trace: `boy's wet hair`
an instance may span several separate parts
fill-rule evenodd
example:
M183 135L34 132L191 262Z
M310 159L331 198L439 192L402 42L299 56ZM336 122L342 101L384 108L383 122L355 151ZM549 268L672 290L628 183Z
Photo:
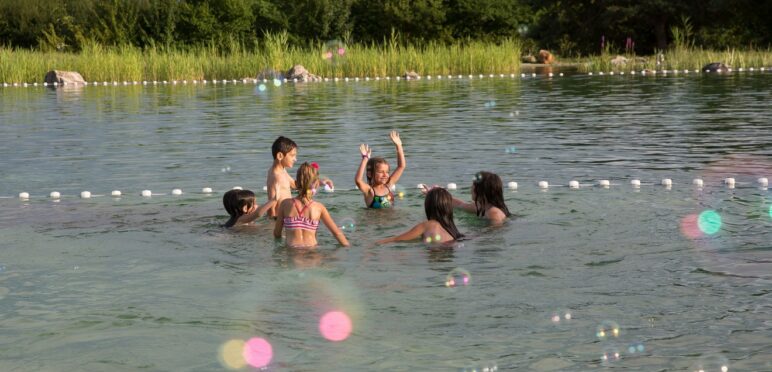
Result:
M473 197L476 208L476 214L479 216L484 216L486 206L493 206L498 208L509 218L511 215L504 201L503 192L503 182L499 176L491 172L481 171L476 174L473 183Z
M274 142L272 146L272 155L275 160L279 152L285 155L294 149L298 147L296 143L292 140L283 136L279 136Z
M312 188L318 180L318 170L307 162L302 163L297 171L296 178L296 185L300 196L309 198L313 196Z
M365 174L369 185L371 185L374 177L374 172L376 167L381 164L385 164L390 167L388 162L385 158L379 157L374 157L369 159L366 165L366 170Z
M247 205L250 209L255 203L255 193L249 190L238 190L234 189L226 192L223 196L223 205L230 217L230 219L225 223L224 227L233 227L240 216L244 215L243 207Z
M459 232L454 222L453 213L453 202L452 195L444 188L437 187L427 191L425 202L425 212L428 220L433 220L439 222L442 227L456 240L462 238L464 235Z

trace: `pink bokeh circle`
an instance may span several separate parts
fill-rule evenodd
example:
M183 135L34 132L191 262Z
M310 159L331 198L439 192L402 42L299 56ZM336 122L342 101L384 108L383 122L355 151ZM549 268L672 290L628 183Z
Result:
M352 330L352 325L351 320L348 315L340 311L332 311L324 314L319 321L319 331L325 339L332 341L342 341L349 337Z
M267 366L271 361L273 354L272 346L269 342L262 338L255 337L248 340L244 345L243 354L244 359L251 367L260 368Z

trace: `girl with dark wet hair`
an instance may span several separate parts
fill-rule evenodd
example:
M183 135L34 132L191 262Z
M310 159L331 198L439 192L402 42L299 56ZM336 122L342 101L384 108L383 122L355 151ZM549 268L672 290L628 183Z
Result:
M454 207L459 208L471 213L475 213L477 216L485 218L494 224L500 224L512 215L504 202L503 191L503 184L501 178L493 172L481 171L476 174L471 188L472 198L472 202L468 203L453 197L453 203Z
M380 240L376 244L382 244L400 241L407 241L421 238L426 243L446 243L462 238L464 235L459 232L454 222L453 213L453 199L451 195L447 190L438 187L432 189L427 192L425 202L425 212L427 217L427 221L421 222L408 231L400 235L393 237Z
M258 209L254 192L247 190L242 190L234 189L227 192L223 195L223 203L224 207L230 216L230 218L223 226L228 228L239 225L244 225L250 223L260 216L266 213L275 203L275 201L268 202Z

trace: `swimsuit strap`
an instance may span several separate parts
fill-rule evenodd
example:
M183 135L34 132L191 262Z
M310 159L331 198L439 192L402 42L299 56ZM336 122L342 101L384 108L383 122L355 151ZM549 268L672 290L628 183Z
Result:
M310 201L308 204L304 205L302 209L299 209L296 202L300 202L300 200L296 199L294 199L293 205L294 205L299 217L303 217L303 213L306 209L308 207L312 204L313 204L313 201Z

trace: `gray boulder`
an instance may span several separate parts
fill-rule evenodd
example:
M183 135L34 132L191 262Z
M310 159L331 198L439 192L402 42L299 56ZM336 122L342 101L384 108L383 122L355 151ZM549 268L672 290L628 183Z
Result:
M45 75L44 82L48 84L56 83L60 85L85 85L86 83L82 76L77 72L72 71L68 71L52 70Z
M628 63L628 59L626 57L619 55L618 55L610 61L611 65L614 66L623 66L627 64Z
M402 77L407 80L416 80L420 79L420 75L414 71L411 70L411 71L405 73Z
M521 62L524 63L529 63L533 64L538 62L537 61L536 57L530 54L521 57Z
M316 75L310 73L301 65L295 65L289 69L285 75L286 79L291 80L297 79L299 81L305 82L309 82L322 81L323 79Z
M702 71L707 72L728 72L729 68L728 66L721 62L715 62L705 65L702 69Z

